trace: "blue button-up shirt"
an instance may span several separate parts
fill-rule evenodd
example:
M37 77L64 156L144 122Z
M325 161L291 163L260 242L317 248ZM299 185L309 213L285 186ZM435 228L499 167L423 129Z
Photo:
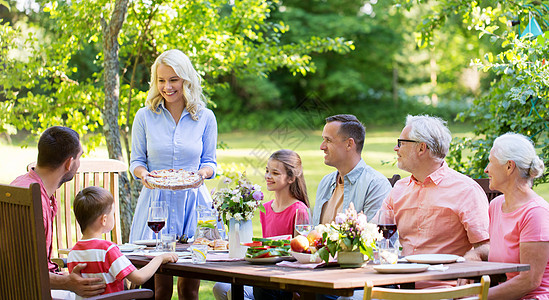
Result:
M392 188L387 178L379 172L369 166L361 159L351 171L343 177L344 183L344 192L342 210L348 209L351 202L352 202L357 212L363 211L369 222L380 208L383 201L387 196ZM338 170L325 176L320 182L317 191L315 205L312 218L314 225L318 225L324 204L330 200L336 186Z
M212 111L208 109L202 109L198 114L199 119L196 121L192 119L190 114L185 108L177 125L169 112L162 103L158 109L160 113L156 113L145 107L140 109L136 114L132 129L132 148L130 170L132 175L136 167L143 166L149 171L161 169L184 169L190 171L196 171L205 166L211 167L215 174L217 166L216 160L217 128L216 120ZM204 184L198 189L172 191L156 189L153 190L143 187L137 203L130 234L130 242L145 239L151 239L153 232L147 225L148 209L153 201L160 200L169 210L166 226L162 232L167 233L185 234L189 237L194 236L197 221L196 206L201 205L211 208L212 197Z

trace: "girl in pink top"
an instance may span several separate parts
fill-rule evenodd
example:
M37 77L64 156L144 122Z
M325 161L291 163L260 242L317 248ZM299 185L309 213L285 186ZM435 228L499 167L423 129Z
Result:
M263 237L269 237L283 235L294 235L294 228L296 209L301 208L309 209L309 205L301 161L300 157L296 152L289 150L280 150L273 153L270 157L266 167L265 178L268 190L275 192L275 199L263 204L266 212L260 212L260 220L262 227L262 233ZM293 295L291 292L272 290L248 286L244 286L244 299L249 300L257 299L266 300L275 299L279 300L292 299ZM230 294L230 284L218 282L213 286L213 293L216 300L224 300L228 299L227 295Z
M301 208L309 209L309 204L300 156L296 152L284 149L274 152L270 157L266 167L265 178L268 190L275 192L275 199L264 204L265 209L265 213L260 212L260 221L262 225L262 232L264 237L268 237L289 234L295 235L294 229L296 209Z
M542 175L544 168L544 163L537 155L531 141L519 134L507 133L497 138L489 155L489 163L485 170L490 179L490 189L504 193L492 201L490 205L490 223L489 227L490 237L489 253L483 253L483 258L487 257L489 261L530 264L530 270L516 273L507 273L507 281L489 289L489 299L549 299L549 204L532 190L533 179Z

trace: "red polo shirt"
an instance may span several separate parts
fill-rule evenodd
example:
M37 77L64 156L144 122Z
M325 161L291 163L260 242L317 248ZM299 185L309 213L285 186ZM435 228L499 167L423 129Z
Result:
M39 176L34 170L34 167L26 174L18 177L10 184L12 185L27 188L33 183L38 183L41 188L41 194L43 215L44 225L46 237L46 249L48 260L48 268L50 272L55 272L59 267L51 261L52 246L53 230L53 224L54 218L57 213L58 209L58 203L53 194L50 198L48 195L41 178Z

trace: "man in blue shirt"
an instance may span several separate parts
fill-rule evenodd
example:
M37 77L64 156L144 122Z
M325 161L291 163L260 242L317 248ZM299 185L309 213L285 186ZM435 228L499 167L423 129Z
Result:
M337 214L347 209L352 201L357 212L363 211L369 221L373 218L391 189L391 185L386 177L366 164L361 156L365 138L365 129L362 123L353 115L335 115L327 118L322 134L323 142L319 148L325 152L324 160L325 164L336 168L337 170L325 176L319 184L312 218L315 225L328 223L332 222Z

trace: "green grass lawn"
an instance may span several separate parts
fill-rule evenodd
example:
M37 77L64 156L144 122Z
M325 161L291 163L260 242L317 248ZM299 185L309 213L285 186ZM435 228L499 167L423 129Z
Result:
M261 185L265 194L265 201L273 199L273 194L266 190L263 177L266 161L272 152L284 148L296 151L302 159L311 207L314 207L314 201L318 184L323 176L335 170L323 164L323 153L319 148L322 141L321 131L276 130L269 132L237 132L220 134L219 139L228 145L228 149L218 150L218 162L221 167L235 163L245 169L251 181ZM404 177L410 175L396 167L396 156L393 150L402 127L400 124L391 128L367 128L365 145L362 156L365 162L389 178L396 173ZM36 147L24 148L14 145L8 145L0 143L0 153L4 158L1 166L0 183L8 184L17 176L26 172L26 164L36 160ZM200 299L214 299L211 290L214 282L202 281L200 289ZM461 125L449 127L454 136L471 136L471 128ZM87 154L83 157L102 158L108 157L106 149L102 148ZM535 190L546 199L549 199L549 184L536 186ZM261 230L258 213L254 218L254 236L261 236ZM211 189L220 186L219 179L206 181L207 186ZM178 299L175 295L173 299Z

